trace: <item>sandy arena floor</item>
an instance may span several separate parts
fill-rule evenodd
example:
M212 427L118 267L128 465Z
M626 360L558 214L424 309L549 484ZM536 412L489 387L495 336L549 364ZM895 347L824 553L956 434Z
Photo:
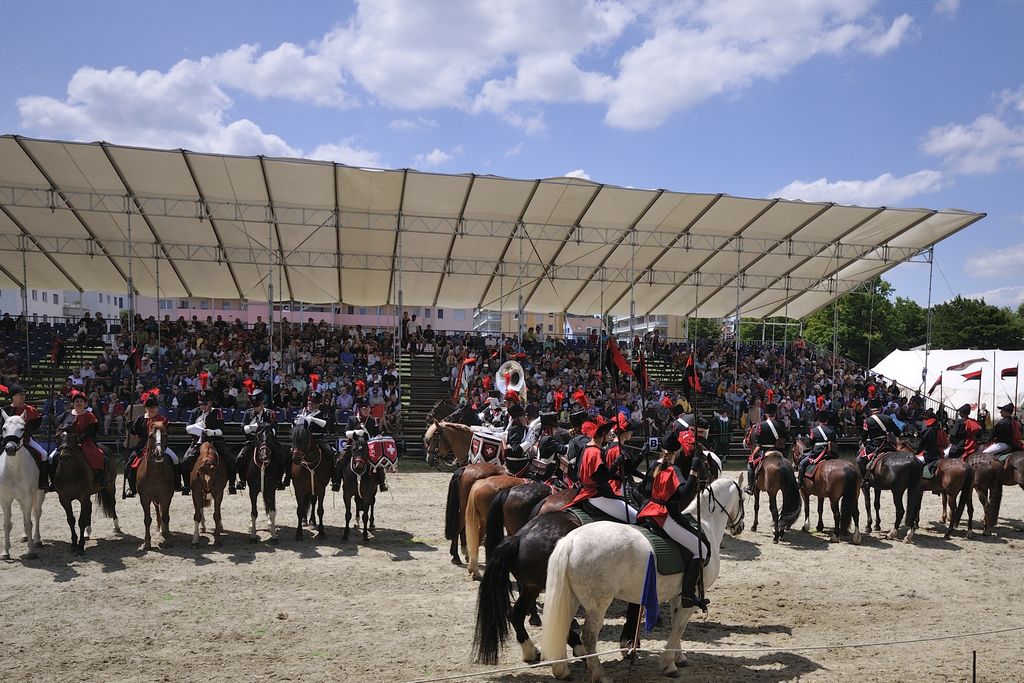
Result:
M72 557L69 532L54 494L46 498L40 559L0 563L0 639L4 649L0 677L12 681L211 680L282 681L400 681L474 671L473 680L552 680L548 668L510 675L472 664L469 657L477 585L450 563L443 532L443 506L448 476L412 465L389 479L392 489L378 500L376 532L369 543L341 541L343 499L327 500L330 527L325 541L294 541L295 503L290 491L280 497L281 544L268 546L267 519L260 510L260 544L248 544L248 495L225 497L225 547L213 549L207 536L199 550L191 549L191 500L176 496L171 511L174 547L141 554L142 516L138 500L118 501L124 535L116 538L109 519L97 519L83 559ZM749 533L753 505L748 501L746 533L724 541L722 575L709 594L713 605L706 621L698 617L684 633L684 647L705 648L750 646L787 647L827 643L852 643L972 632L1024 624L1020 587L1024 581L1024 492L1006 489L997 537L966 540L962 530L949 542L932 523L939 518L938 497L926 495L923 528L912 547L871 535L860 547L829 543L819 534L792 532L779 546L771 543L769 511L762 504L760 532ZM795 653L693 653L683 676L693 681L872 680L969 680L972 648L978 651L978 680L1024 680L1022 632L966 640ZM630 673L627 663L614 659L606 667L615 680L659 681L654 655L642 655ZM622 609L613 606L600 649L612 649L622 622ZM513 640L500 666L517 665L520 650ZM14 557L21 556L20 516L15 505ZM661 627L644 640L647 645L663 642L666 630ZM883 502L883 521L892 522L892 501ZM583 664L574 667L575 680L587 680Z

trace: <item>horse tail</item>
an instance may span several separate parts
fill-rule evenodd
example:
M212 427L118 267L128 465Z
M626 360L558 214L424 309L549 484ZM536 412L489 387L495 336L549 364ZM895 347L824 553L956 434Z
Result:
M792 465L781 459L780 474L783 498L783 504L779 523L781 529L785 530L790 528L799 518L801 511L801 500L800 491Z
M509 632L512 590L511 572L518 559L520 543L519 535L507 538L497 546L493 553L488 552L488 563L483 575L478 593L477 613L473 644L473 660L482 664L497 664L500 647L507 641Z
M551 660L561 660L565 658L567 638L571 621L576 610L576 601L569 579L570 560L573 547L573 539L571 534L558 541L549 560L546 578L544 611L541 650L544 658Z
M116 518L116 501L113 493L107 486L100 488L96 495L96 501L100 506L105 517L110 518Z
M490 507L486 521L485 536L485 549L489 559L500 542L504 539L504 505L510 492L515 487L511 487L502 490L496 495Z
M858 483L859 477L855 472L848 469L844 473L843 492L841 501L840 532L848 532L851 521L858 505L859 487Z
M465 468L459 468L453 472L449 483L447 501L445 516L445 539L452 540L458 536L459 528L460 511L459 490L460 480Z

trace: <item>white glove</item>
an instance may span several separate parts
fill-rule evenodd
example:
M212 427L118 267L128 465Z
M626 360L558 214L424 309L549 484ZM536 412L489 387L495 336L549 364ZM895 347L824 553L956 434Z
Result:
M253 425L249 424L243 426L243 429L244 433L248 435L253 433L253 432L257 428Z
M215 431L211 429L205 429L204 432L207 437L213 436L215 435Z

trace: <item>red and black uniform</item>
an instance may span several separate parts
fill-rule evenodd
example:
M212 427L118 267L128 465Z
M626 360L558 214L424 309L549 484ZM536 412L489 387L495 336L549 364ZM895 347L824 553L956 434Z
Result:
M636 510L627 504L612 486L612 477L606 463L604 449L590 442L583 451L578 468L580 489L576 496L564 509L586 502L611 517L623 522L633 523L636 519Z
M961 417L954 424L949 433L950 443L949 457L960 457L966 460L970 456L976 453L978 447L977 438L981 431L981 425L971 417Z
M151 424L155 422L165 424L169 428L168 419L159 413L151 419L145 415L137 417L130 428L129 433L137 438L136 447L126 460L124 472L124 476L128 491L123 497L135 496L137 472L141 460L142 452L148 442Z
M87 412L77 415L70 411L66 411L58 421L60 431L68 431L74 434L80 449L84 455L89 465L98 475L101 481L104 469L104 453L95 440L99 427L99 421L93 413Z

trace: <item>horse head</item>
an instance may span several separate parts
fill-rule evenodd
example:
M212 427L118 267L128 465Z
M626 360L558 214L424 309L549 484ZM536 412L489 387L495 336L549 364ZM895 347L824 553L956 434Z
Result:
M808 450L809 444L809 438L805 435L798 435L794 440L793 446L791 447L790 454L793 464L798 464L803 457L804 453Z
M745 508L743 503L742 480L742 473L739 483L729 477L718 478L711 482L708 488L708 513L724 512L727 520L726 527L730 534L734 536L739 535L744 529Z
M423 438L423 443L426 461L429 466L434 467L438 462L442 436L442 423L435 420L428 427Z
M149 428L149 436L146 451L148 457L154 462L163 462L164 458L164 438L166 431L166 424L162 422L152 421Z
M24 419L20 416L16 415L10 415L4 423L3 428L3 438L4 450L8 456L13 456L18 452L23 442L24 434L26 427Z
M364 432L356 432L352 436L349 442L350 456L350 467L354 474L361 476L365 474L368 468L369 454L368 440Z

